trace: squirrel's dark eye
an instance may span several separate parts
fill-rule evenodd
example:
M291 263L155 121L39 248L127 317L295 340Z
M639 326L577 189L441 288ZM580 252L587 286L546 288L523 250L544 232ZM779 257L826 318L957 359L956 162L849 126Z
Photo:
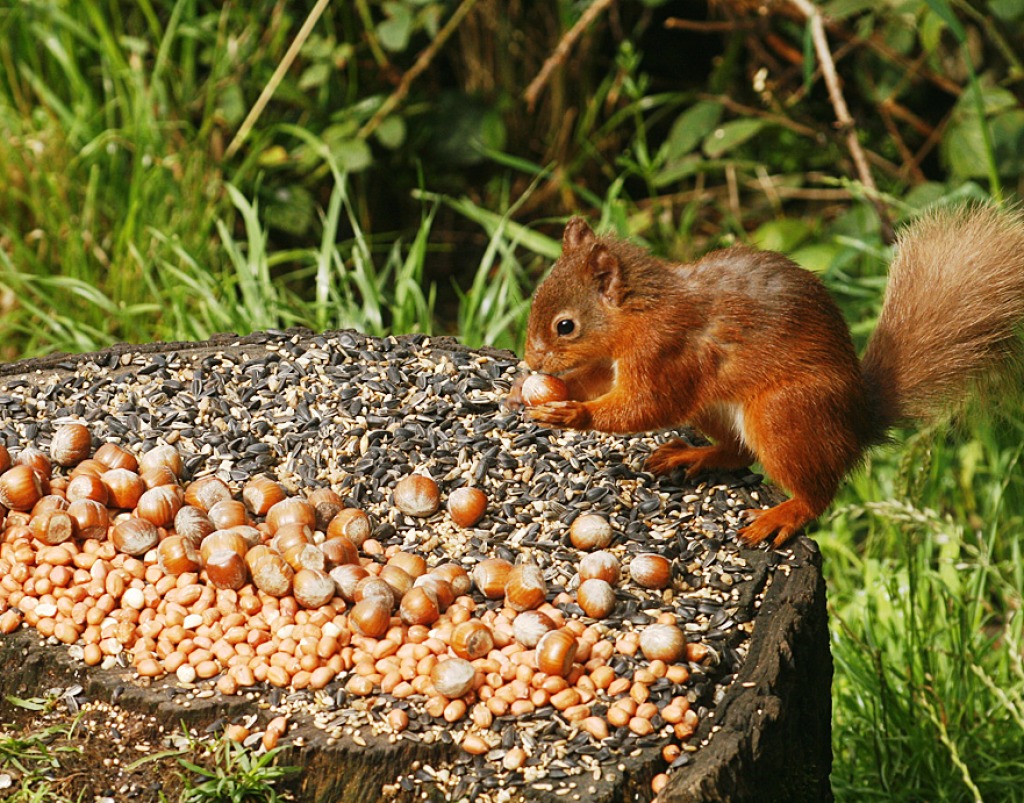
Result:
M556 331L559 336L565 336L573 333L575 329L575 324L573 320L569 319L560 319L556 325Z

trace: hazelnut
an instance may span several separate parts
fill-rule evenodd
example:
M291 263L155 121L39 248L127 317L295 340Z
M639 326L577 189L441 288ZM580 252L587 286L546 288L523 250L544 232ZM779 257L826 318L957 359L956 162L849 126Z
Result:
M413 578L403 569L395 565L389 564L383 567L380 572L379 578L385 581L391 588L394 594L395 600L400 600L413 586Z
M99 477L86 473L71 477L65 490L65 495L70 503L79 499L90 499L104 505L107 503L109 494L107 488Z
M264 475L251 478L242 489L242 499L247 509L257 516L265 516L271 507L286 498L285 490L279 483Z
M296 543L281 553L287 563L297 571L304 569L324 570L326 565L324 553L315 545L308 543Z
M43 495L43 481L37 472L30 466L23 464L19 464L11 467L0 476L0 505L12 510L29 511Z
M319 488L307 492L307 502L313 507L316 514L316 530L326 532L330 522L345 506L339 494L328 488Z
M338 593L345 601L350 603L354 601L356 585L363 579L369 576L368 571L360 565L354 564L343 564L331 569L329 573L335 583Z
M259 557L247 562L249 566L254 585L261 591L275 597L282 597L291 594L295 572L282 556L268 548L266 553Z
M177 512L174 519L174 530L180 535L189 539L195 547L198 547L204 538L216 530L203 509L185 503Z
M320 544L320 549L324 556L326 562L330 567L344 564L355 564L359 563L358 550L351 540L344 536L340 536L332 538L328 538Z
M217 588L238 590L248 581L248 571L242 556L230 549L222 549L211 554L204 562L204 569L210 584Z
M161 485L149 489L141 495L136 506L135 515L141 518L148 520L159 527L171 528L175 520L175 517L183 505L183 491L176 485Z
M506 604L514 610L519 612L537 608L546 601L547 587L542 571L535 564L525 563L513 567L508 574L504 592Z
M181 478L183 471L183 461L177 449L172 445L163 444L151 448L139 458L137 472L142 475L161 469L166 469L177 479Z
M76 465L69 474L69 478L74 478L82 475L95 477L97 478L111 468L95 458L86 458Z
M455 596L456 597L468 594L472 586L472 581L467 571L462 567L457 564L451 563L446 563L437 566L430 570L430 574L436 575L449 583Z
M249 548L249 544L241 533L237 532L233 529L224 529L215 531L204 538L200 546L200 555L203 562L207 562L215 552L226 550L235 552L240 557L244 557Z
M440 503L440 494L437 484L431 477L421 474L411 474L402 479L396 484L393 497L394 505L404 513L411 516L424 518L436 513Z
M414 579L424 574L427 568L426 560L420 555L411 552L399 551L392 556L388 561L388 565L396 566L404 571Z
M52 470L50 458L40 449L33 447L27 447L18 454L14 461L14 465L26 465L35 470L43 481L48 480L52 474Z
M135 556L143 555L159 543L159 529L148 520L134 517L129 517L117 523L110 534L110 540L118 551Z
M43 543L51 546L61 544L74 536L74 520L63 510L51 509L34 514L29 523L29 528L33 536Z
M57 510L66 511L69 503L65 496L54 494L50 494L40 498L33 507L30 516L35 516L48 511Z
M308 525L298 522L293 522L281 526L270 540L270 545L282 555L297 546L310 545L312 533Z
M487 498L483 491L475 487L460 487L450 492L447 504L447 509L452 520L460 527L467 528L476 525L481 519L486 511Z
M478 590L488 599L500 599L504 594L508 578L513 566L510 562L501 558L487 558L477 564L472 573L472 579Z
M513 621L513 634L516 641L528 649L534 648L545 633L557 629L556 623L545 613L534 610L528 610L518 614Z
M457 656L470 661L485 657L494 647L494 641L491 629L483 622L478 619L470 619L457 625L452 632L450 642L451 649Z
M557 377L545 374L531 374L523 381L520 392L523 403L528 407L536 406L555 401L563 401L568 399L568 389L564 381Z
M275 503L268 511L266 515L266 522L272 533L276 533L282 526L289 524L301 524L313 530L316 525L316 513L314 507L304 500L296 497L290 497Z
M547 632L539 640L535 649L535 660L537 669L549 675L565 677L570 673L578 647L578 642L573 633L565 629L560 629Z
M157 559L160 566L167 574L178 575L190 572L198 572L201 567L199 555L190 540L179 535L171 535L159 542L157 549Z
M617 602L614 589L606 580L595 578L590 578L582 582L577 593L577 601L579 605L588 616L597 619L601 619L611 614Z
M458 657L440 660L431 670L431 680L436 691L448 699L454 699L461 698L474 688L476 679L476 668L467 660Z
M207 510L207 516L213 525L218 529L224 529L247 524L248 520L244 503L234 499L224 499L216 502Z
M73 466L90 455L92 445L91 434L86 426L80 423L68 423L57 428L51 440L49 449L51 459L59 465L65 467Z
M412 587L402 596L399 608L399 616L406 625L431 625L439 619L440 613L437 597L430 591L423 587Z
M328 603L335 596L336 590L334 582L328 574L321 570L304 568L296 571L293 580L293 594L297 602L307 608L317 608Z
M640 649L646 658L651 661L660 660L668 664L677 663L683 656L686 649L686 640L683 632L677 625L660 623L653 623L646 626L640 633Z
M611 544L613 533L610 524L603 516L596 514L584 514L575 518L570 527L569 537L571 542L576 548L584 550L605 549Z
M631 561L629 567L630 575L634 582L645 588L652 589L659 589L666 588L671 582L671 563L666 557L653 553L642 553L634 556Z
M358 549L371 536L373 528L368 515L362 510L357 508L344 508L331 519L325 532L329 538L342 535L350 539Z
M584 555L579 562L579 572L580 580L599 579L613 585L618 582L620 574L620 564L618 558L610 552L603 550Z
M391 586L381 578L369 575L357 583L352 597L357 603L367 599L375 599L385 603L389 611L393 609L397 599Z
M107 489L109 506L128 510L134 509L145 490L145 485L141 478L135 471L124 468L118 468L107 471L99 477Z
M432 573L428 573L418 577L414 580L413 587L424 587L436 596L440 610L443 611L447 609L455 599L456 595L450 583L440 576Z
M79 499L70 503L66 511L75 521L76 529L78 537L83 540L92 539L105 539L109 522L109 515L106 507L99 502L89 499Z
M138 471L138 462L134 455L119 445L112 442L108 442L101 445L94 454L94 459L105 465L110 469L114 469L123 468L133 472Z
M147 489L164 486L171 486L178 487L178 479L170 469L164 466L161 466L139 473Z
M364 636L375 638L380 638L384 636L390 626L391 614L391 607L381 599L371 598L365 598L355 604L348 614L348 621L356 632Z
M216 502L231 498L231 491L227 484L217 476L205 476L193 481L186 486L184 500L186 505L198 508L205 513L211 509Z

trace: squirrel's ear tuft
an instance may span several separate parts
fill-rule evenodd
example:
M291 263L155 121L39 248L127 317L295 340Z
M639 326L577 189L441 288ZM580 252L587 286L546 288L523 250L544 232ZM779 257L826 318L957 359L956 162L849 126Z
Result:
M592 230L583 218L576 216L568 221L564 230L562 242L564 251L574 250L593 241L595 236Z
M597 284L599 292L606 303L612 306L620 306L625 296L626 288L622 273L622 267L619 259L602 244L595 244L588 255L587 264L591 274Z

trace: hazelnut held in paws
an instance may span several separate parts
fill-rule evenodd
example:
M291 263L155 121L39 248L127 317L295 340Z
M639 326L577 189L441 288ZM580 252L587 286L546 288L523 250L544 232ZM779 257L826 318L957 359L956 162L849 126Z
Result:
M565 381L569 399L531 407L526 415L551 426L629 433L693 425L713 440L712 446L693 447L677 439L660 446L651 456L646 467L657 474L684 467L690 476L712 469L738 469L759 460L769 476L788 490L792 498L770 509L747 511L752 521L740 531L744 542L783 544L827 508L845 476L896 422L937 417L962 402L975 382L1004 372L1021 355L1016 330L1024 318L1024 217L1018 212L979 206L932 211L915 221L899 238L879 322L862 358L858 360L846 322L818 278L779 253L736 247L714 252L690 265L660 260L626 241L596 235L580 217L571 219L564 230L562 254L533 297L528 327L525 359L531 369Z

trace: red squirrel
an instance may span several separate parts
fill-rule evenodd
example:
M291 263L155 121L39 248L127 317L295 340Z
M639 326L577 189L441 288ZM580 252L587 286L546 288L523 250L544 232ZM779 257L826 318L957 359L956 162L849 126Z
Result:
M883 441L889 428L902 421L935 417L962 401L975 381L1007 369L1021 355L1018 327L1024 319L1024 214L981 206L927 212L899 237L879 322L860 362L847 325L819 278L781 254L739 246L716 251L689 265L659 259L627 241L596 235L582 218L573 217L564 229L561 256L533 296L528 325L525 357L530 369L559 377L567 383L569 399L532 407L527 415L546 425L620 433L640 432L692 425L712 439L714 445L694 447L677 438L658 447L647 460L646 470L662 475L682 466L690 477L710 469L739 469L759 460L769 476L791 493L791 498L771 508L745 511L751 522L739 531L745 543L782 545L826 510L842 481L870 447Z

